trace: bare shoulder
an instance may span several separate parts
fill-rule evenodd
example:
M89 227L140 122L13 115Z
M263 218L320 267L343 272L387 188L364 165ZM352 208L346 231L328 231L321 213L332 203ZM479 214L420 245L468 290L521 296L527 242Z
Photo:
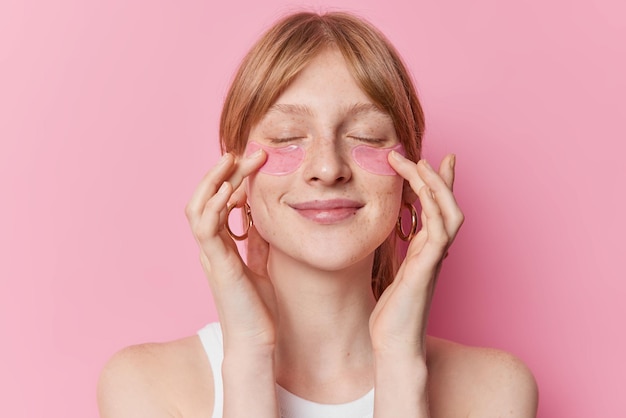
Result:
M467 346L438 338L428 337L428 362L430 381L430 393L431 411L434 417L443 417L462 416L487 418L491 417L534 418L536 414L538 398L538 390L533 374L523 362L512 354L501 350Z
M213 384L210 366L198 337L192 336L164 343L152 343L130 346L116 353L108 362L101 373L98 385L98 401L101 418L119 418L143 416L158 417L181 417L209 416L213 406Z

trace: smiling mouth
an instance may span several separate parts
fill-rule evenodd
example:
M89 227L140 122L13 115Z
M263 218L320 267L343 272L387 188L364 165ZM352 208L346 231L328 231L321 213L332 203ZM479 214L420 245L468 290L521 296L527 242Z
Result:
M358 210L364 206L361 202L345 199L333 199L331 200L317 200L298 203L290 205L297 213L305 218L320 224L331 224L343 221L355 215Z

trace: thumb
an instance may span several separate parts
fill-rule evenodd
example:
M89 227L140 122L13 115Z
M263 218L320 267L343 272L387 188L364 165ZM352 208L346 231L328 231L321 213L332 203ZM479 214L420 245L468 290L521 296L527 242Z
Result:
M439 174L442 178L450 190L453 190L453 187L455 178L455 174L456 156L453 154L448 154L442 161L439 168Z

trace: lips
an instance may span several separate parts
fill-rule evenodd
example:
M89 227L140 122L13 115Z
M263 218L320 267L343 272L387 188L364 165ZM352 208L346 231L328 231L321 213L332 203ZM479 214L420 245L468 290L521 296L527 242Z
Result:
M358 210L364 206L362 203L347 199L333 199L329 200L316 200L291 204L289 205L303 217L318 223L325 224L330 224L340 222L355 215Z

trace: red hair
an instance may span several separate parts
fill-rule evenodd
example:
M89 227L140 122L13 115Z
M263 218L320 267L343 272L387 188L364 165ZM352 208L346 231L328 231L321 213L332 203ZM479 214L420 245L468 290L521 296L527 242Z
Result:
M314 56L328 47L337 48L342 54L356 82L377 106L391 117L398 137L407 152L407 157L415 161L420 160L421 142L424 129L424 116L410 75L396 50L382 33L365 20L344 12L335 12L323 14L300 12L286 17L276 23L261 37L244 58L227 93L220 121L220 141L222 152L232 152L238 155L243 154L251 128L258 123L284 90ZM372 275L372 286L375 297L379 297L394 277L397 269L394 233L376 250Z

